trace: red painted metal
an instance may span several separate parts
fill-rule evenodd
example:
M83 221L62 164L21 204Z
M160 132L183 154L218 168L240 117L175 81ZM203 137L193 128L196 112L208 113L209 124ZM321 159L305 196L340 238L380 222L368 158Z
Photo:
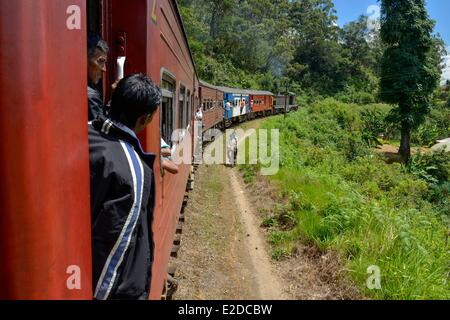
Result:
M252 104L252 112L254 113L261 114L265 112L271 112L273 108L273 96L267 95L252 95L251 94L250 99L253 103ZM260 103L255 103L258 101Z
M0 135L2 139L0 146L0 299L92 299L89 188L89 170L87 132L87 118L86 23L86 9L84 0L41 0L37 1L21 0L0 0ZM78 266L80 272L80 287L78 288L76 278L70 283L75 286L67 286L67 281L72 274L67 274L68 269L76 272Z

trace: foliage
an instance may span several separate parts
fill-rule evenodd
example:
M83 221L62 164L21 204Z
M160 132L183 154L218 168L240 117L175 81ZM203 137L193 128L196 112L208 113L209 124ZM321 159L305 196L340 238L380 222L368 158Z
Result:
M410 168L398 164L388 165L368 148L358 128L366 126L377 133L386 130L383 121L384 115L389 113L390 107L383 105L362 106L343 104L331 99L325 99L288 116L286 120L281 117L270 118L262 127L267 129L280 128L280 171L269 179L281 192L287 203L283 208L275 210L265 223L270 228L274 259L280 259L289 255L299 241L313 243L322 249L338 250L346 264L344 269L367 296L382 299L449 299L448 280L448 262L450 257L446 241L450 211L448 154L420 155L413 157ZM367 268L370 264L380 266L382 274L382 289L371 291L366 288ZM355 156L348 162L350 140L354 144Z
M449 181L450 175L450 155L444 151L430 153L422 154L420 153L412 157L412 161L407 167L410 172L415 175L424 180L430 184L435 185L444 183Z

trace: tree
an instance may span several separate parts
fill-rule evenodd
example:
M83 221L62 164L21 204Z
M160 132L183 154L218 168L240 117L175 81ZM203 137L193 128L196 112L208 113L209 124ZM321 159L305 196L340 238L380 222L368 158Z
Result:
M295 45L296 49L293 66L290 69L294 72L288 75L295 79L305 87L323 95L331 95L343 90L346 80L347 70L351 63L348 58L342 55L342 48L338 41L339 30L335 8L332 0L304 0L292 2L292 6L290 14L293 27L295 31L296 39Z
M373 94L378 90L379 79L377 77L379 74L379 65L382 54L381 43L378 30L374 28L370 28L369 19L367 16L360 16L358 20L349 23L340 30L340 43L343 49L343 55L349 57L350 63L347 70L349 73L346 78L346 82L358 91Z
M423 123L426 115L430 112L430 102L432 93L438 85L440 74L440 64L436 57L436 42L432 36L434 21L429 18L425 6L425 0L382 0L381 25L381 38L386 47L381 63L380 97L385 102L397 105L389 117L390 121L400 125L401 133L401 143L399 152L405 162L409 161L411 155L410 146L410 140L411 130Z

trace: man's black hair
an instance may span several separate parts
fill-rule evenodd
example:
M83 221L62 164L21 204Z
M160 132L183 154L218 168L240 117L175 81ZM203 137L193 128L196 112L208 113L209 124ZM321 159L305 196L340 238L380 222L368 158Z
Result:
M96 49L97 49L103 52L103 53L108 54L109 50L107 43L103 40L101 36L95 33L90 33L88 36L88 58L91 59L95 54Z
M132 129L134 128L138 119L143 116L153 114L157 109L161 102L161 91L149 77L143 74L135 74L123 78L118 84L112 95L111 102L110 117L114 120L118 121Z

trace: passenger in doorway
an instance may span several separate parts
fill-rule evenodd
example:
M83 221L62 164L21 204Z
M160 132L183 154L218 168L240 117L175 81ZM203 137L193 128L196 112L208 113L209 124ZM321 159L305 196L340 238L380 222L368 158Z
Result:
M195 120L198 121L202 121L203 119L203 114L201 106L200 108L199 106L195 115Z
M202 140L203 130L204 126L203 119L203 111L201 106L200 105L197 109L195 116L195 126L194 134L196 134L194 144L195 142L194 151L194 158L197 164L200 162L202 157L202 153L201 149L203 141Z
M121 79L113 93L111 101L111 110L108 116L101 114L89 124L90 173L92 241L93 285L94 298L99 300L114 299L134 299L145 300L149 297L154 249L152 226L155 201L155 188L153 170L155 155L144 153L137 136L151 121L161 102L161 91L146 75L138 74Z
M176 174L180 171L178 167L171 159L172 154L171 153L171 149L169 145L162 139L161 140L161 161L162 169L167 171L172 174Z
M88 39L88 108L88 120L91 121L95 119L98 115L103 114L105 109L103 101L103 96L99 88L103 73L106 72L106 65L109 48L106 42L97 34L89 34Z
M244 114L245 105L245 101L243 98L240 103L240 115Z

